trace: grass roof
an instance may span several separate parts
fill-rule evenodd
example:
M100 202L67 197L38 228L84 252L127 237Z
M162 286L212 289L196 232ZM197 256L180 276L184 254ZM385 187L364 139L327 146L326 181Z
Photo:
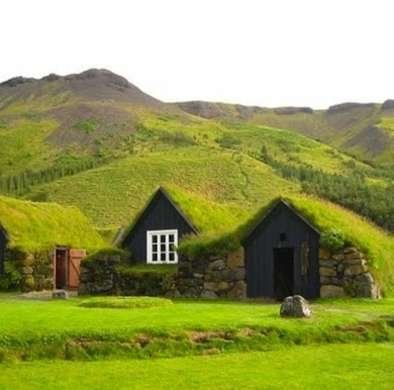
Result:
M304 195L284 197L284 200L321 232L321 246L328 246L332 237L346 245L352 245L360 249L367 255L374 274L380 280L385 292L391 295L394 294L394 237L364 218L338 205L317 198ZM212 253L225 253L239 248L242 242L259 222L267 215L279 198L275 198L261 208L253 215L249 214L249 218L244 224L240 219L237 227L230 223L226 225L227 229L221 232L208 231L204 232L199 236L190 238L181 243L180 250L192 257L202 256Z
M175 205L198 231L199 234L210 235L219 235L234 229L239 225L240 221L246 221L248 217L249 213L245 210L231 204L222 204L205 199L195 194L180 188L174 185L166 185L160 187ZM120 242L131 232L141 216L154 197L159 188L157 188L149 198L130 224L116 241Z
M36 203L28 201L23 201L1 196L0 197L0 224L6 232L11 247L17 247L23 250L30 251L35 251L53 248L55 245L63 245L92 250L105 246L103 240L87 218L76 207L64 207L54 203Z

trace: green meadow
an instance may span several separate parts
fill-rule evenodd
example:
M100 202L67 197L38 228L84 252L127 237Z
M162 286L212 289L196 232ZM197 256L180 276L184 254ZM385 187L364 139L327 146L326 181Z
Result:
M355 344L315 346L302 346L266 352L247 352L213 356L185 357L181 358L145 360L119 360L86 362L54 361L27 362L2 366L0 373L0 385L3 390L36 389L75 389L79 388L96 389L170 389L260 389L264 388L275 389L391 389L394 378L392 367L394 363L394 344Z
M391 298L378 301L364 300L323 300L312 303L312 317L308 319L283 319L279 317L279 304L265 301L178 300L170 301L152 298L72 298L66 301L27 299L13 294L2 294L0 298L0 389L7 389L136 388L225 388L317 388L360 388L390 388L394 379L391 367L394 362L394 302Z

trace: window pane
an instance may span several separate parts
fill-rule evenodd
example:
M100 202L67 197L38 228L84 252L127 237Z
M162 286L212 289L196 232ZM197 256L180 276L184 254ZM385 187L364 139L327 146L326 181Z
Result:
M165 243L166 239L166 236L165 235L161 235L160 237L160 241L161 243Z
M157 252L158 246L157 244L153 244L152 246L152 250L153 252Z
M160 247L161 252L165 252L166 250L166 245L165 244L161 244Z
M175 245L174 244L170 244L169 246L169 250L171 251L175 251Z
M157 261L157 253L153 253L152 256L152 261Z
M174 242L174 238L175 238L173 234L170 234L169 237L169 242L173 243Z
M161 261L165 261L166 259L166 253L161 253L160 259Z
M152 235L152 242L155 243L157 242L157 235Z
M172 252L170 252L169 255L169 261L174 261L175 259L175 254Z

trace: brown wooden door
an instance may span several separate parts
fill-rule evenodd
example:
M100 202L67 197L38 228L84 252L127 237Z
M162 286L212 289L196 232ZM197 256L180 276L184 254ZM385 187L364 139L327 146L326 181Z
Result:
M80 274L80 263L82 259L86 257L86 253L85 250L70 249L69 254L68 278L68 288L73 289L78 289L80 278L79 280Z

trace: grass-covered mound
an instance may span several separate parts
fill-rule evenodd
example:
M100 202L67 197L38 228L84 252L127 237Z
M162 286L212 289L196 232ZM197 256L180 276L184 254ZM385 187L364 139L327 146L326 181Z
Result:
M103 240L94 228L89 220L76 207L66 207L53 203L36 203L28 201L23 201L1 196L0 199L0 224L7 233L10 246L19 248L28 251L37 251L50 249L57 245L65 245L92 250L102 247L104 244Z
M118 296L116 297L95 297L84 300L79 304L80 307L91 308L106 308L123 309L146 308L166 306L173 304L171 300L165 298L149 297L126 297Z

